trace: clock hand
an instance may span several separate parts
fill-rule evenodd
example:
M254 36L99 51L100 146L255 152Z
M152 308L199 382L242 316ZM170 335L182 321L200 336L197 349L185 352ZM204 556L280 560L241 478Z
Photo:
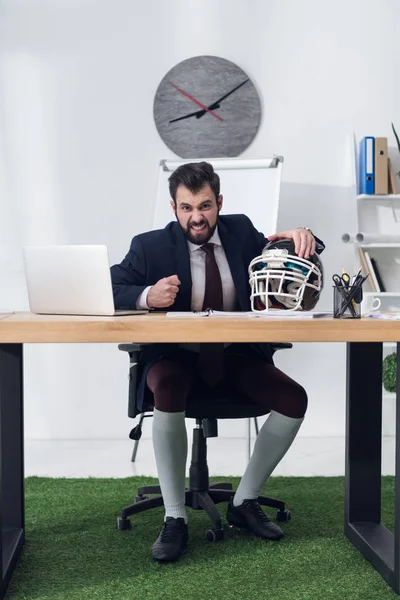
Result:
M186 119L194 116L198 119L205 115L207 111L216 110L214 109L220 108L220 102L221 102L250 80L248 79L243 82L234 88L229 92L223 96L218 100L209 106L204 110L197 111L175 119L168 121L171 123Z
M225 99L232 94L250 80L246 79L245 81L238 85L229 92L223 96L214 103L210 105L207 107L209 110L213 110L220 106L220 103ZM204 109L203 111L198 111L196 118L201 118L205 113Z
M237 90L244 85L250 80L248 79L247 79L241 83L234 88L229 92L216 101L215 105L216 104L221 102ZM213 106L212 104L211 106Z
M189 118L193 116L196 116L198 119L200 114L202 116L207 113L206 112L205 110L200 110L202 111L196 111L194 112L181 117L170 120L169 123L171 123L175 122ZM221 105L217 104L213 106L213 110L214 109L220 108L220 106Z
M186 92L171 82L169 82L171 86L175 88L178 91L191 100L207 112L208 112L216 118L221 121L223 120L220 116L212 112L212 110L209 110L205 105L201 103L193 97L191 96Z

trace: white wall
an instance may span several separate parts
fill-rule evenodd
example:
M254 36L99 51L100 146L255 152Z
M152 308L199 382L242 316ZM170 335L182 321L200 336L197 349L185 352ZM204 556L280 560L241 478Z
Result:
M327 242L324 258L326 285L319 308L331 309L331 273L353 261L352 248L341 243L340 234L355 224L354 200L350 189L350 133L391 136L390 120L400 125L399 57L397 36L398 8L396 0L339 0L329 3L318 0L226 0L194 2L183 0L134 2L130 0L2 0L0 10L0 308L28 309L20 249L23 243L107 243L112 262L119 262L127 251L132 236L151 227L159 159L173 156L158 136L152 117L153 96L161 79L174 64L193 55L215 54L233 61L247 71L261 93L263 116L260 132L243 157L267 157L275 153L285 156L279 227L309 225ZM113 345L61 346L26 346L26 432L28 438L124 438L131 424L126 417L127 360ZM331 436L344 434L345 345L297 344L293 351L278 356L277 363L307 388L310 400L309 414L299 435ZM225 436L243 433L243 422L220 427Z

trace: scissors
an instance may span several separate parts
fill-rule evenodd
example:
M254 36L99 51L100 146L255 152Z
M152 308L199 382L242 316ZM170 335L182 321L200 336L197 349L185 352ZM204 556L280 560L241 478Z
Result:
M348 288L350 283L350 278L348 274L344 273L340 276L339 274L335 273L332 277L333 280L336 285L337 286L344 287Z
M343 271L342 270L342 275L341 277L344 284L348 289L351 287L350 281L350 277L347 272Z

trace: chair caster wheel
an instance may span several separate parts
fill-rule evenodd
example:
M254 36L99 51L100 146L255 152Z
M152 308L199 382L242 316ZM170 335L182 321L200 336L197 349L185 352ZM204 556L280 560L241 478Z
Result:
M278 510L276 516L278 522L287 522L291 519L291 515L290 510L286 509L284 510Z
M130 529L133 527L129 518L124 518L118 517L116 525L117 530L121 531L124 530Z
M206 540L210 542L214 542L221 541L224 537L224 530L222 529L219 530L215 529L208 529L206 532Z
M148 496L142 495L137 495L135 499L135 503L137 503L143 500L149 499L148 498Z

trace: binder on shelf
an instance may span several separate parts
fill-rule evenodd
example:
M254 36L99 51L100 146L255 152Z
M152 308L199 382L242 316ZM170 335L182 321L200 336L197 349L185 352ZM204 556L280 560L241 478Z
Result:
M389 157L388 158L388 193L391 194L398 194L396 179L394 171L393 166Z
M370 258L373 269L375 273L376 278L381 292L386 292L385 286L384 285L382 279L377 263L375 259L371 257L372 258Z
M371 136L365 136L360 142L360 155L359 170L360 194L375 194L375 139Z
M384 195L388 194L388 140L384 137L375 137L375 145L374 158L375 162L375 194L380 194Z
M380 288L378 280L368 251L364 251L365 258L370 272L370 278L374 288L376 288L372 291L380 292L382 291Z

